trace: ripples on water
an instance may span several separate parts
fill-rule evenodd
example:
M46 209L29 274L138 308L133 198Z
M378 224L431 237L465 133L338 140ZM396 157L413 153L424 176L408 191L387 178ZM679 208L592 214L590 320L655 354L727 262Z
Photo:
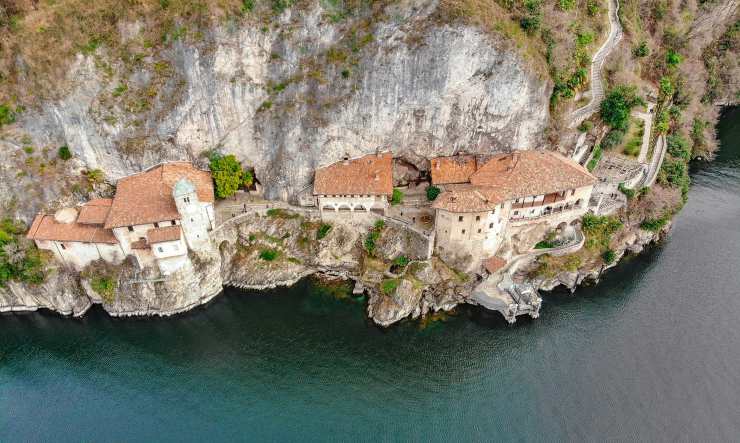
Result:
M619 266L599 286L579 290L575 296L557 292L546 297L540 319L507 326L500 316L474 308L462 309L456 317L424 327L412 321L384 331L367 323L362 301L338 300L321 294L306 280L295 287L261 294L229 291L207 307L170 319L112 319L97 309L80 321L43 313L0 317L0 441L89 441L348 440L369 441L530 440L733 441L740 435L740 341L738 288L740 284L740 139L737 109L722 119L723 152L714 164L695 166L689 203L680 214L669 242Z

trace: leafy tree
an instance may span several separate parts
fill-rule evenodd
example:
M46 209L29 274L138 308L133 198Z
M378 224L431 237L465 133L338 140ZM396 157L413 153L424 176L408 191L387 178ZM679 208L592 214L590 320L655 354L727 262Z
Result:
M620 145L624 138L625 134L624 130L617 129L613 129L605 136L601 143L603 148L608 150Z
M576 0L558 0L558 4L561 10L566 11L573 9L576 3Z
M326 223L322 223L317 230L317 239L320 240L326 237L331 230L332 229L332 225Z
M606 264L610 264L614 262L616 259L616 254L613 250L609 249L608 249L602 254L602 258Z
M427 198L429 201L433 201L438 197L441 192L440 188L435 186L430 186L426 188L426 194Z
M633 107L640 105L644 105L644 101L637 95L637 90L635 86L619 85L612 89L600 106L600 115L603 121L614 129L627 130L629 126L629 116Z
M656 121L656 129L659 133L664 134L668 131L670 124L670 118L669 114L665 109L658 114Z
M662 77L659 83L659 87L660 95L667 98L672 96L674 92L674 88L671 81L669 77Z
M254 176L252 171L248 170L244 170L242 176L242 184L245 188L249 188L253 185L254 181Z
M220 154L212 154L210 160L210 168L215 185L215 193L217 197L222 199L227 198L235 194L237 190L244 182L244 172L241 165L233 154L224 156Z

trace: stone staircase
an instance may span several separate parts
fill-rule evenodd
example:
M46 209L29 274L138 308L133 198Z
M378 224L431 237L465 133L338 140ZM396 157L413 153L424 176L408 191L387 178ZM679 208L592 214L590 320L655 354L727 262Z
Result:
M574 111L572 115L570 127L575 127L588 118L598 110L602 101L605 97L605 90L602 73L603 66L606 59L613 49L617 46L623 35L622 28L617 14L619 6L618 0L610 0L608 14L610 25L610 31L606 41L604 43L594 55L591 66L590 84L591 88L590 92L591 98L588 104Z

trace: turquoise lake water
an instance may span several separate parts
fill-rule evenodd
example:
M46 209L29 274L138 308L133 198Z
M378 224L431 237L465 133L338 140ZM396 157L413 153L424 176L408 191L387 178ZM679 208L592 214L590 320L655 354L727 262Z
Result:
M666 242L610 271L599 285L569 293L545 294L541 317L509 326L500 316L474 307L462 309L455 317L423 327L412 321L382 331L366 321L363 302L330 298L305 281L292 288L255 294L229 290L209 305L184 315L163 319L113 319L97 308L78 321L47 313L0 316L0 442L11 441L477 441L481 440L532 441L737 441L740 435L740 108L725 112L719 129L723 148L716 162L695 167L690 199Z

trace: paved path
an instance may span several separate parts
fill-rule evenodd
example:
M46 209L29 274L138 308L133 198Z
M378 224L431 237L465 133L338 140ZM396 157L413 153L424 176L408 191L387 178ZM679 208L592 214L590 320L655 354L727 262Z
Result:
M607 57L617 45L621 39L623 34L621 25L617 14L619 6L618 0L609 0L609 9L608 14L610 25L610 31L607 39L595 54L592 60L590 80L591 90L591 98L589 103L573 112L570 127L575 127L596 112L605 96L605 90L602 73L602 68Z
M654 115L652 111L654 108L655 104L651 103L647 103L647 113L639 112L634 112L633 115L638 118L642 119L644 122L644 128L641 149L638 158L638 162L642 164L646 163L648 152L649 154L649 144L651 136L653 117Z

